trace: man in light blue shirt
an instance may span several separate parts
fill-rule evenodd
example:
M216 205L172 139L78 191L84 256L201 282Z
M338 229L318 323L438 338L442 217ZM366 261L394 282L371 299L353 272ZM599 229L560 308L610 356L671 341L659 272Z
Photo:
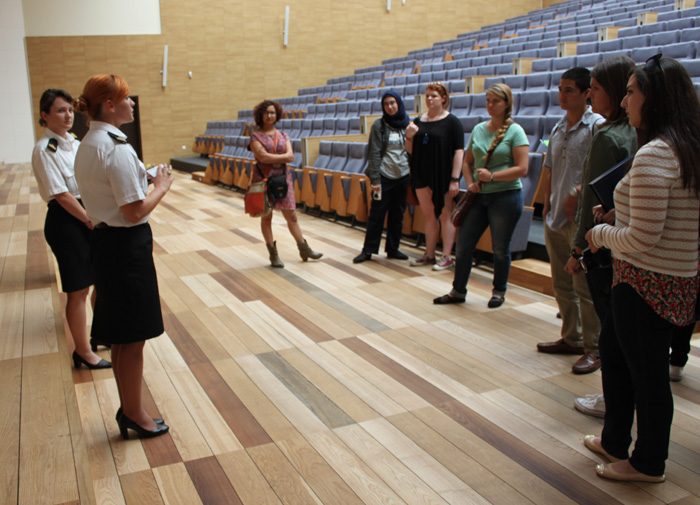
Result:
M574 220L578 190L580 186L582 169L591 144L595 125L603 121L603 117L593 112L588 104L590 81L590 70L580 67L575 67L565 72L560 79L559 87L560 105L566 113L554 127L550 136L544 167L548 176L545 188L545 202L543 212L545 223L545 243L549 255L553 287L562 319L561 337L558 341L538 343L539 352L562 354L582 354L581 358L572 366L572 372L581 374L593 372L601 366L598 354L598 338L600 331L600 323L595 311L585 276L582 272L571 275L564 270L570 256L577 227Z

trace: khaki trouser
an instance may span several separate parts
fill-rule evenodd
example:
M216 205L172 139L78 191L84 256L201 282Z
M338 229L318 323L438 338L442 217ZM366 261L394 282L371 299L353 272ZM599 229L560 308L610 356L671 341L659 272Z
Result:
M595 310L584 273L580 272L572 276L565 272L564 268L570 256L571 246L577 227L574 223L568 223L563 229L556 231L552 230L545 223L545 244L550 260L553 288L558 305L562 320L561 337L572 346L583 347L586 352L598 353L598 339L600 332L600 323Z

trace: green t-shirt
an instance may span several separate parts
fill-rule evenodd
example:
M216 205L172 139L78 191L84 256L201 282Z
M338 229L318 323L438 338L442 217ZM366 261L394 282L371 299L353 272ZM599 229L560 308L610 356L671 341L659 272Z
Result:
M512 148L520 146L529 146L529 142L526 134L520 125L513 123L508 129L504 137L495 150L489 162L488 169L492 172L497 172L514 166L514 159L512 153ZM487 152L497 132L490 132L487 126L487 122L482 122L473 129L468 144L467 150L471 149L475 160L473 177L476 181L476 169L483 168L484 161ZM520 178L510 181L497 181L481 184L481 192L490 193L523 188Z

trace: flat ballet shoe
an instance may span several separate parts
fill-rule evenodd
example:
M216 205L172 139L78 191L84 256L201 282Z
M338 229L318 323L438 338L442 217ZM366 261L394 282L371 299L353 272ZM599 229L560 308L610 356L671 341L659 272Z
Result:
M599 437L595 435L586 435L583 439L584 446L592 452L593 452L608 459L609 461L614 462L620 461L620 458L617 458L611 455L602 447L601 442Z
M596 465L596 473L599 477L611 480L629 482L661 483L665 481L665 475L663 474L659 476L648 475L637 471L629 473L625 472L620 472L616 470L609 464L601 464Z

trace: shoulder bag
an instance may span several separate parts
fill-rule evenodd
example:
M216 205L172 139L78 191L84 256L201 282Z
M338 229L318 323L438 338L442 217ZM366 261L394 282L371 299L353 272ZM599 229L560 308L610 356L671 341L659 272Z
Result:
M478 193L476 192L467 192L463 193L456 203L451 215L451 221L455 227L459 227L468 213L475 200ZM494 141L488 150L484 162L484 168L487 168L493 153L505 136L510 125L508 125L500 140ZM476 183L480 186L479 182Z

